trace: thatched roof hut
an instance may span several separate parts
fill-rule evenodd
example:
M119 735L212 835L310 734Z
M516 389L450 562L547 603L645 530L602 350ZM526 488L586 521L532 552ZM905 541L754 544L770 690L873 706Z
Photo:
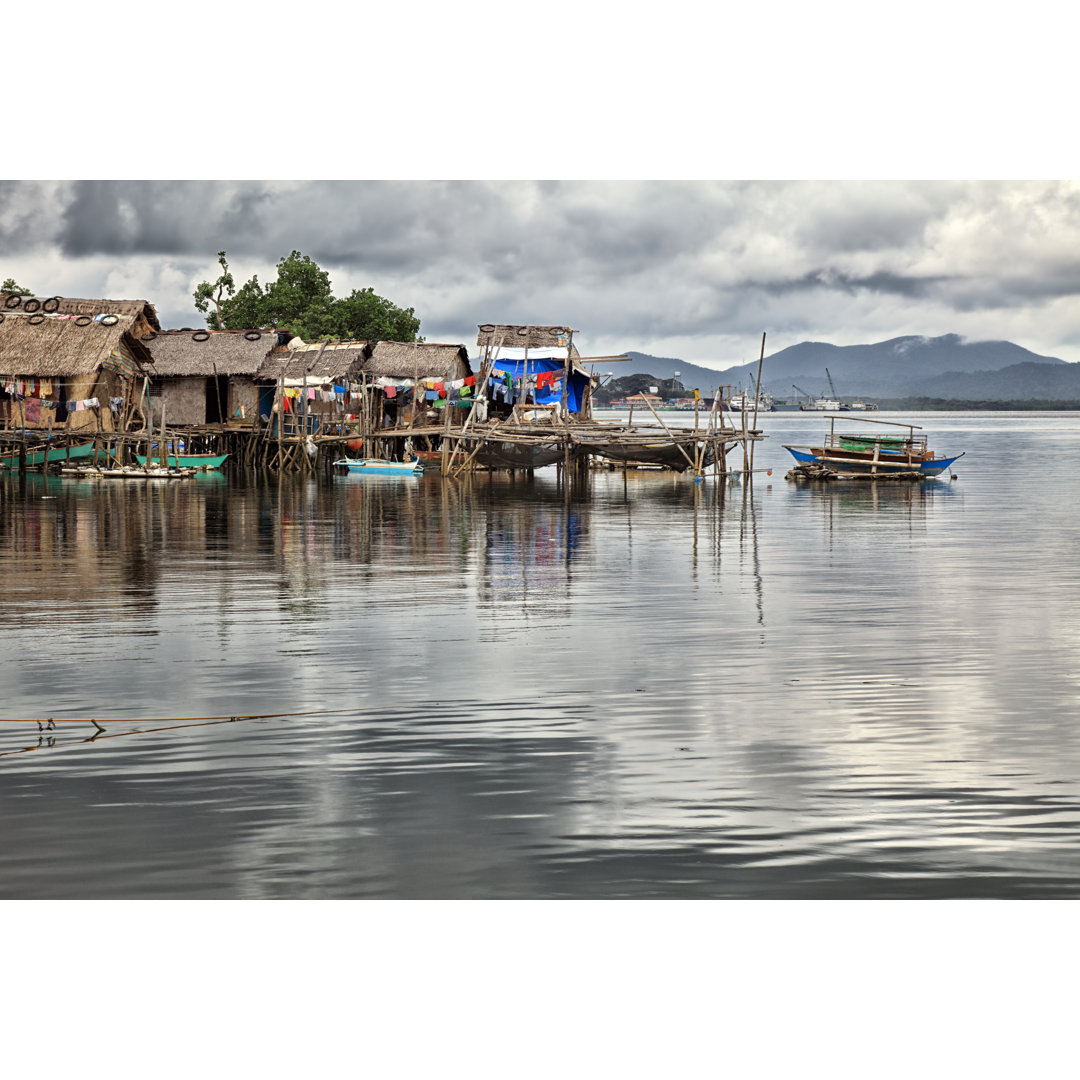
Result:
M572 332L569 328L562 326L533 326L502 324L480 324L478 328L477 345L481 347L499 347L541 349L566 348ZM576 348L571 346L571 356L579 355Z
M141 366L152 365L152 359L134 331L139 320L136 314L116 315L111 323L51 316L38 313L27 315L9 309L0 313L0 375L41 377L52 379L66 379L94 376L122 343Z
M305 343L295 338L284 351L267 359L259 369L258 378L275 381L280 378L290 381L306 380L311 383L322 383L357 379L372 348L370 343L357 341L317 343Z
M144 343L154 359L154 375L158 377L186 377L241 376L256 377L261 367L281 344L285 332L273 331L227 331L187 330L159 333Z
M310 383L357 380L361 377L411 380L416 378L460 379L472 375L466 346L434 343L418 343L345 341L347 342L299 344L293 342L283 355L270 358L260 369L259 378L273 380L283 377L291 382L305 379Z
M462 345L431 343L405 343L381 341L376 343L364 365L364 372L368 377L462 379L473 374L466 347Z
M99 314L133 317L132 333L138 337L161 329L154 307L146 300L122 300L88 299L53 296L49 297L22 296L7 293L0 293L0 312L6 313L37 314L58 314L93 317Z

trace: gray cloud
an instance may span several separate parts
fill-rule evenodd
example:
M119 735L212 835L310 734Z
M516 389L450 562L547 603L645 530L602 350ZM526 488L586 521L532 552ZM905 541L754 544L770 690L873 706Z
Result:
M844 344L954 331L973 338L1008 338L1041 353L1079 360L1080 186L1055 182L906 182L264 181L0 181L1 272L42 293L142 296L155 302L166 325L198 325L190 296L196 282L216 275L216 251L226 249L236 279L271 278L277 259L298 248L329 271L337 294L369 285L397 303L417 308L427 338L473 342L478 321L568 322L580 328L591 353L633 349L723 365L765 329L776 349L808 338Z

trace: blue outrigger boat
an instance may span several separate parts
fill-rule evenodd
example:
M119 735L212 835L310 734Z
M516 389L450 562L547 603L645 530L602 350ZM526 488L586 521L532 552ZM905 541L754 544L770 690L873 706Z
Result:
M881 477L918 479L938 476L950 468L963 454L948 458L939 458L927 447L927 436L915 433L923 430L915 425L848 416L834 417L830 418L830 429L821 446L784 446L800 466L819 466L840 477L876 478ZM853 433L835 431L837 419L844 423L853 422L884 425L905 429L906 434L879 434L862 431Z
M402 476L412 476L421 474L423 470L422 463L418 460L402 462L374 459L354 459L344 458L333 462L335 466L344 467L349 474L393 475Z

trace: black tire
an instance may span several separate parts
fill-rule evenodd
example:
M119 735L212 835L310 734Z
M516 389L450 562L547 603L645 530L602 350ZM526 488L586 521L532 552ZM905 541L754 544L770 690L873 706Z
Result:
M210 335L208 331L203 330L195 332L192 337L192 340L201 342L209 339Z
M4 322L5 317L4 313L0 311L0 323Z
M34 298L30 298L25 301L23 307L26 312L35 312L39 310L41 306L41 302Z
M495 328L495 324L485 324L478 327L479 331L483 333L490 333L494 332Z
M22 303L22 297L18 295L9 295L5 301L5 308L12 309L19 307Z
M142 336L140 340L145 341L149 341L153 340L158 336L156 332L151 331L149 334Z
M251 341L256 341L261 339L262 335L260 332L253 331L249 331L244 334L245 339Z
M44 314L33 314L28 320L29 325L36 325L45 321L46 317Z
M101 326L112 326L117 324L119 320L117 315L106 315L100 320Z
M54 313L59 309L61 297L55 296L44 301L42 305L42 310L48 313Z
M186 327L182 328L181 328L180 332L192 332L195 328Z
M75 325L80 326L86 326L91 324L93 320L89 315L81 315L75 319Z
M523 337L528 336L529 331L529 327L518 327L516 331L518 335Z

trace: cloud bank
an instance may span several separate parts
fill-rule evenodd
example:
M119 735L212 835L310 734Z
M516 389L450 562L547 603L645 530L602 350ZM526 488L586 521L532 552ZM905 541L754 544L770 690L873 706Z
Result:
M1072 182L896 181L340 181L0 181L0 273L39 293L147 299L156 304L164 326L202 325L190 298L197 281L216 277L216 251L226 249L236 280L273 278L277 259L299 249L328 270L337 296L366 286L419 314L426 339L474 344L477 322L567 323L578 329L584 352L598 355L632 349L722 368L754 358L764 330L769 353L807 339L850 345L908 334L958 333L973 340L1008 339L1042 354L1080 362L1080 185Z

